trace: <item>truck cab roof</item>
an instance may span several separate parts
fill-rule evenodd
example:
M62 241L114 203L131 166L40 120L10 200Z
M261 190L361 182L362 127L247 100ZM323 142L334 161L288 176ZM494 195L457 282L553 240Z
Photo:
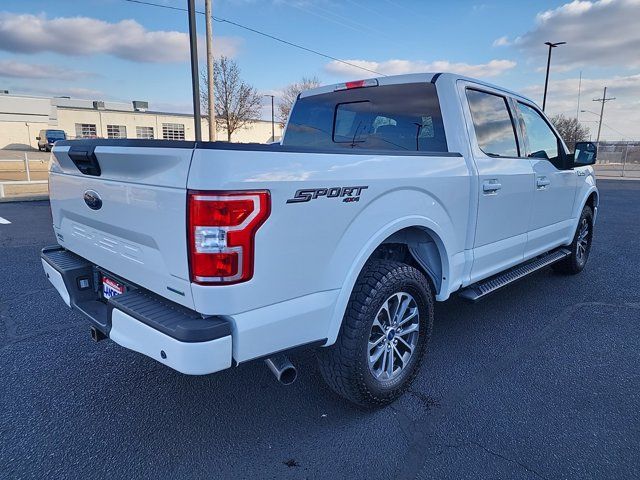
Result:
M517 97L535 103L533 100L518 93L490 83L482 80L453 73L443 72L427 72L423 73L418 73L373 77L366 80L376 80L379 86L426 82L434 83L438 82L438 84L445 83L454 84L460 80L467 81L501 91L511 96ZM322 86L302 92L298 98L305 98L311 96L328 93L335 91L336 87L340 87L344 83L336 83Z

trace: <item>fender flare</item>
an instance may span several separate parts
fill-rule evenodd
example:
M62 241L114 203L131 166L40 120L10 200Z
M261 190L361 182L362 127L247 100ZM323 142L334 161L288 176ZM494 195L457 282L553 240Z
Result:
M574 230L578 229L577 228L581 213L592 194L595 193L595 204L593 221L595 225L597 215L597 211L599 203L599 192L595 184L590 186L588 190L584 193L580 202L579 206L575 212Z
M336 341L351 293L358 277L364 266L372 254L383 241L400 230L410 227L418 227L426 229L433 238L439 251L442 267L442 281L441 290L448 288L448 282L450 278L450 259L443 240L443 233L438 224L426 217L413 215L400 218L380 228L369 240L359 252L353 262L344 281L336 300L327 333L327 340L324 346L329 346Z

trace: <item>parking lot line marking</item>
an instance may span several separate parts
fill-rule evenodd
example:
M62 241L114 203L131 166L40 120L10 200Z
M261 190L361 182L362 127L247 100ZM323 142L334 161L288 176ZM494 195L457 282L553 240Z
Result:
M12 223L8 220L2 217L0 217L0 224L10 224Z

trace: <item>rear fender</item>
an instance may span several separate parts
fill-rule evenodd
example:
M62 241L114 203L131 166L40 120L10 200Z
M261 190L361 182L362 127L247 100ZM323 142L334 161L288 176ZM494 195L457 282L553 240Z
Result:
M454 229L450 219L443 207L433 198L424 191L408 190L389 193L371 202L354 220L341 239L332 258L327 272L334 274L340 271L344 278L329 325L326 345L332 345L337 338L349 298L359 275L367 261L379 246L397 232L412 227L417 227L425 230L436 244L441 261L441 277L438 299L447 298L451 279L450 248L445 246L455 245ZM428 212L428 216L417 214L413 212L399 218L397 208L410 206ZM389 205L397 207L389 209Z

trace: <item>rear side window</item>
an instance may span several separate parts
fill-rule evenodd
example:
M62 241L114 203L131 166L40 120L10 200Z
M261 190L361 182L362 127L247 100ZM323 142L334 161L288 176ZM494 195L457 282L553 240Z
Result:
M283 141L283 145L329 149L352 148L361 149L437 152L447 152L447 145L437 93L434 85L429 83L407 84L370 87L333 92L299 99L294 108Z
M487 156L504 157L519 157L519 152L514 127L505 97L472 89L467 89L466 94L470 109L478 146Z

